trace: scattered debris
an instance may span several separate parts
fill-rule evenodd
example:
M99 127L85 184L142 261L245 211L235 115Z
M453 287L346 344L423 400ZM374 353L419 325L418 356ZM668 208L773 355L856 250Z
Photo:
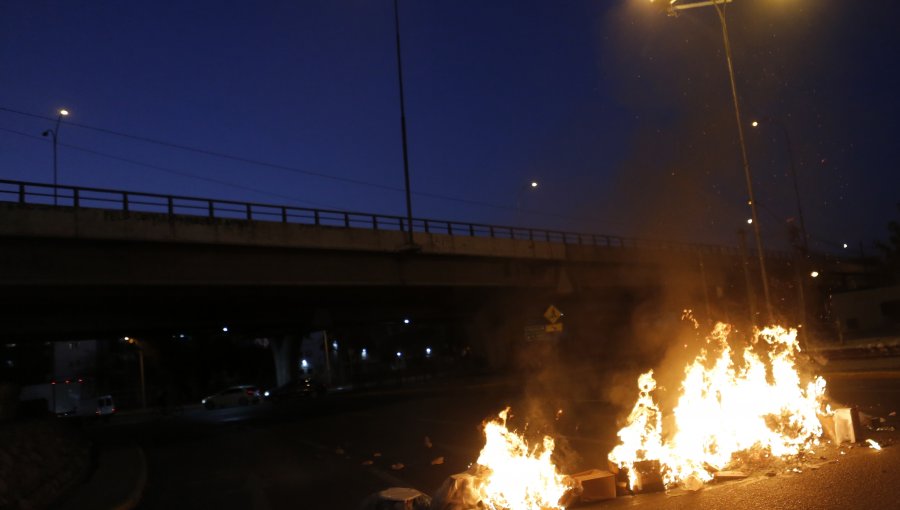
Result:
M822 427L823 431L823 435L828 441L828 442L837 444L838 443L835 432L835 420L833 416L828 416L820 414L817 414L818 419Z
M404 469L404 467L405 467L403 463L395 463L391 465L391 469L397 471Z
M766 473L765 472L765 476L770 477L774 477L778 474L774 471L770 471Z
M563 413L563 409L558 409L558 410L556 413L555 420L558 421L562 415Z
M879 443L871 439L866 439L866 443L873 449L879 452L882 448Z
M440 465L444 463L444 457L442 456L436 458L431 461L431 465Z
M581 487L580 500L586 502L606 500L615 498L617 493L616 488L615 474L610 472L596 469L589 470L573 474L570 477Z
M373 463L373 461L371 460L365 460L360 464L365 465L372 465Z
M660 463L656 460L647 460L634 463L634 468L636 472L636 482L632 488L634 492L644 493L649 492L659 492L665 490L660 471Z
M861 440L860 421L858 410L855 408L842 408L834 410L834 420L835 442L839 444L844 442L855 443Z
M750 475L742 471L734 470L727 470L725 471L719 471L714 474L714 479L717 481L726 481L744 479Z
M339 447L335 449L335 454L339 455L343 455L345 454L345 450Z
M474 465L468 471L452 475L448 477L435 494L432 509L435 510L450 510L462 508L466 509L483 507L481 502L480 495L478 488L480 483L477 474L479 467Z
M371 495L365 499L360 507L363 510L426 510L431 508L431 498L417 490L410 488L405 488L395 487L378 492Z
M886 426L882 427L879 427L874 430L881 432L888 431L893 432L895 431L895 427L893 426Z
M432 448L433 445L432 442L428 436L425 436L424 439L424 444L426 448Z
M382 453L378 452L374 452L373 455L373 457L381 457L382 455Z
M682 482L681 488L686 491L695 492L704 489L704 482L695 476L690 476Z
M893 417L895 417L897 413L895 412L897 411L893 411L889 413L888 416Z

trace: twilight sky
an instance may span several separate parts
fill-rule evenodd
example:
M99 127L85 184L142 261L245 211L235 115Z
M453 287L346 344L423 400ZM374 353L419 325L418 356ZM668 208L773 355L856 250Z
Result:
M53 179L50 141L39 136L61 106L73 112L60 129L59 172L61 183L399 214L404 212L392 0L203 1L165 2L9 0L0 3L0 178L49 182ZM648 237L732 243L749 216L718 21L711 9L697 9L673 19L654 11L646 0L399 0L414 216ZM727 9L764 239L772 247L785 244L787 223L796 213L785 134L776 124L749 129L751 119L769 117L783 121L792 142L804 212L814 248L833 250L836 243L867 243L883 235L900 199L897 157L900 75L897 62L899 4L890 0L737 0ZM89 129L85 125L241 158L245 161L192 152ZM522 190L533 179L542 183L536 191Z

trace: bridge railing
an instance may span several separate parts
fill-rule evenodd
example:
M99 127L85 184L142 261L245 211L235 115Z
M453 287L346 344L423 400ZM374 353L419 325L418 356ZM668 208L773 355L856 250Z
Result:
M353 228L375 230L406 231L409 227L407 218L400 216L217 199L64 185L58 185L12 180L0 180L0 202L75 208L101 209L237 220L276 222L340 228ZM654 240L638 238L454 221L416 218L412 220L412 231L454 236L483 237L617 248L636 248L740 256L737 248L726 246ZM770 256L789 257L785 252L768 252Z

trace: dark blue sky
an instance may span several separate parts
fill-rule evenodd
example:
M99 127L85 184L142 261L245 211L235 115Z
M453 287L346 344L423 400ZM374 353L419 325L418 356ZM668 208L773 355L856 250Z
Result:
M748 216L718 22L709 8L672 18L654 13L645 0L462 0L458 1L400 0L414 211L415 216L529 225L615 234L729 242ZM63 124L59 142L233 185L228 186L107 158L70 147L60 147L61 183L403 214L402 174L392 0L149 2L28 0L0 4L0 107L49 116L63 105L72 111L69 121L378 185L365 186L172 149ZM793 140L805 213L814 244L866 241L882 236L900 198L895 143L898 134L897 3L887 0L737 0L729 10L736 68L747 121L765 114L783 119ZM774 245L785 241L785 223L795 212L783 133L772 128L747 132L766 241ZM49 142L0 131L0 178L51 181L52 160ZM38 135L53 123L0 110L0 129ZM522 195L520 214L514 210L521 187L535 178L542 186ZM434 195L498 205L493 207L443 199Z

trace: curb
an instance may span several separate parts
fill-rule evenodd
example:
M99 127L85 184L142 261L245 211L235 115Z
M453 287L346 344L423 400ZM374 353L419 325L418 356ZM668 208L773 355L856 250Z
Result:
M145 453L142 447L137 446L138 455L140 459L138 478L132 490L124 501L114 506L112 510L131 510L139 504L142 498L147 482L147 465Z
M846 370L844 371L835 371L831 372L825 371L821 372L822 376L827 378L844 379L900 379L900 370L856 370Z

